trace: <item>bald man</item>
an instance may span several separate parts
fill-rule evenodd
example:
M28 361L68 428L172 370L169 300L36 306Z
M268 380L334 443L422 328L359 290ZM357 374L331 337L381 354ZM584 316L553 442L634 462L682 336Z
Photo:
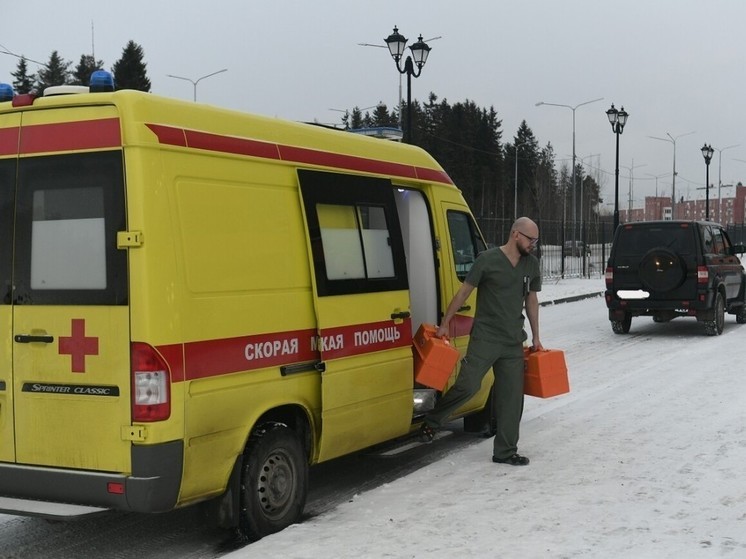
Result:
M448 334L450 321L465 302L473 290L478 287L476 308L468 348L455 384L444 394L435 407L425 418L418 437L424 442L432 441L436 432L455 410L464 404L476 394L486 373L492 368L494 372L493 399L496 421L496 432L493 449L492 462L517 466L529 465L529 459L517 452L524 397L523 389L524 369L523 343L528 337L524 329L524 307L532 333L532 347L536 350L543 349L539 335L539 308L537 292L541 290L541 274L538 260L532 253L539 240L538 225L527 217L520 217L512 225L508 239L503 245L480 253L460 288L448 306L436 335L442 337Z

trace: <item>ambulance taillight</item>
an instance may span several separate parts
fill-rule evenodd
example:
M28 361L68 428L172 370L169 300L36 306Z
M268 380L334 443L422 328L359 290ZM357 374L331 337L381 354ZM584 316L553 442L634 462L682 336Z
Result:
M168 366L158 352L150 345L140 342L133 342L131 348L132 386L132 421L151 422L168 419L171 411L170 398L170 376Z

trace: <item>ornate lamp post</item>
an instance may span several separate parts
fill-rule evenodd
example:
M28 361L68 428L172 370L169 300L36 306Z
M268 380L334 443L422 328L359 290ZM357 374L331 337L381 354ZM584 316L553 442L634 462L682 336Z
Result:
M616 135L616 154L615 177L615 193L613 223L614 233L619 225L619 137L622 133L628 117L628 114L622 105L621 110L617 110L612 103L610 110L605 111L612 128L613 133Z
M419 77L428 57L431 48L423 41L422 35L419 36L418 40L414 45L410 46L411 56L407 56L402 70L400 63L406 47L407 39L400 34L397 27L395 26L391 35L384 39L399 72L407 75L407 124L403 139L407 143L412 143L412 114L411 91L411 77Z
M703 156L705 160L706 166L706 181L705 185L706 197L706 213L705 218L708 222L709 220L709 167L714 151L711 145L704 144L701 150Z

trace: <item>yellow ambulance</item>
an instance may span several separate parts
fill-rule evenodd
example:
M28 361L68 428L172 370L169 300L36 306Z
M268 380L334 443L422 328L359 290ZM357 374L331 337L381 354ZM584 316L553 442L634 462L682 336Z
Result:
M412 433L439 394L414 382L412 336L422 322L436 323L485 243L460 192L440 166L421 148L307 124L286 122L134 91L113 91L110 74L96 72L90 87L59 86L38 97L0 88L0 512L60 516L107 510L160 512L208 500L218 503L222 521L254 540L298 521L306 500L309 466ZM471 431L488 423L490 375L477 396L458 413ZM463 353L473 317L473 295L452 324L452 339Z

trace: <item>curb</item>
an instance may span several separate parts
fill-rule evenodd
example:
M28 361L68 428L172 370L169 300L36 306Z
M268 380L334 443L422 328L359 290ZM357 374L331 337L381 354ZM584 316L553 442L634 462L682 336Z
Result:
M547 306L564 303L573 302L586 299L598 297L602 297L604 295L604 291L595 292L589 293L566 297L549 301L540 302L538 306Z

